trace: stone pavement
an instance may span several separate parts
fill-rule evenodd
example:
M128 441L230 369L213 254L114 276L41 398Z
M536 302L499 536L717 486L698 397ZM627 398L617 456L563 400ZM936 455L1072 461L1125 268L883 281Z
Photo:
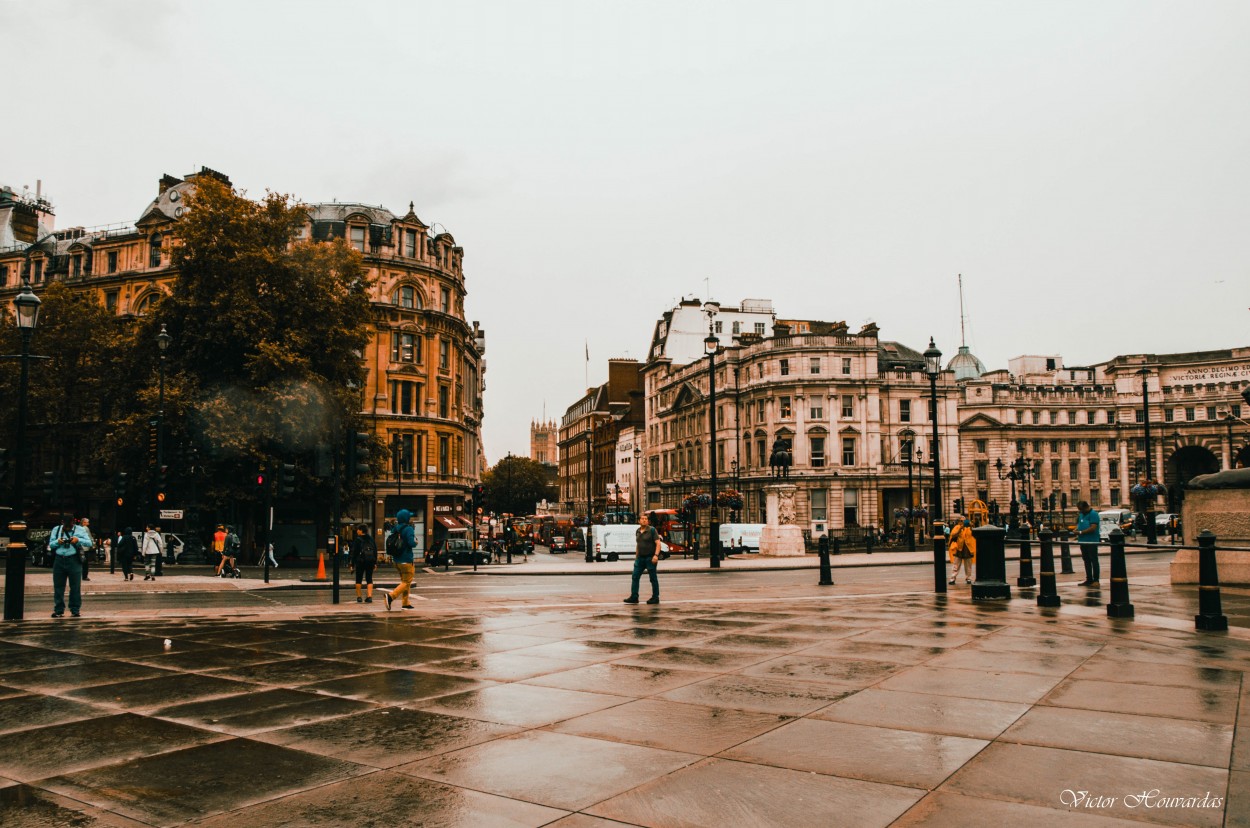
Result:
M248 619L37 620L0 626L0 823L4 828L53 825L382 826L405 824L483 826L711 826L1250 825L1249 631L1199 635L1192 628L1192 591L1155 601L1133 621L1108 620L1097 598L1040 611L1027 597L996 605L973 605L964 589L943 598L924 593L772 595L755 594L632 607L615 602L468 608L423 601L415 613L312 612Z

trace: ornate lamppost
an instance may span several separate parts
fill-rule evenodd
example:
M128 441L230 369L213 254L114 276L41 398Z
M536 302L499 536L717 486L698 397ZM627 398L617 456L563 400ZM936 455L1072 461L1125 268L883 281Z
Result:
M10 544L6 553L4 620L22 620L24 613L25 569L27 552L25 543L27 528L24 518L24 490L26 442L26 426L30 359L45 358L30 355L31 338L37 326L41 301L34 293L27 280L13 303L17 322L21 337L20 368L19 391L14 471L13 500L14 520L9 524Z
M593 439L593 434L589 430L585 436L586 458L586 486L587 512L585 540L585 562L589 563L594 561L591 532L592 520L592 485L591 474ZM589 427L593 430L593 422Z
M711 501L709 517L709 540L710 568L720 568L720 541L719 534L717 478L717 423L715 369L715 357L719 349L719 339L715 336L713 321L720 308L719 303L711 301L704 304L703 309L709 320L708 336L704 338L705 350L708 356L709 395L708 400L710 491Z
M636 445L633 450L634 464L634 477L632 484L634 491L633 501L634 507L635 523L637 521L642 509L642 495L641 478L639 473L640 469L640 460L642 453L641 448Z
M942 501L940 457L940 439L938 425L937 379L941 372L941 362L942 352L936 347L932 336L929 345L924 354L926 369L930 382L930 409L933 433L932 456L934 473L933 522L941 519L943 511Z

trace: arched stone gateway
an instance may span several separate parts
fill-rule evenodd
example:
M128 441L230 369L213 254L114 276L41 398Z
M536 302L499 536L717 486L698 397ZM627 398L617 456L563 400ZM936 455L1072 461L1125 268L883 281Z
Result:
M1215 473L1221 469L1220 458L1203 444L1183 445L1174 451L1166 464L1165 484L1169 486L1176 483L1182 484L1199 475Z

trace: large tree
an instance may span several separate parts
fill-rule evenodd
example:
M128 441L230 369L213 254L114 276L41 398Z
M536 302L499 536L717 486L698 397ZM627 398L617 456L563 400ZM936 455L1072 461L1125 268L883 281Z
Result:
M497 513L508 513L518 515L534 514L536 504L543 500L554 501L558 496L558 488L550 482L546 466L528 458L509 455L499 461L483 475L482 481L485 488L488 509Z
M359 427L360 393L366 373L362 358L372 323L369 288L359 254L339 239L326 243L297 240L296 229L305 221L304 209L289 197L270 193L257 202L206 176L198 179L177 228L172 260L179 274L171 293L135 324L126 399L132 404L115 418L101 442L101 455L117 468L150 469L146 435L150 416L156 409L158 357L157 336L164 325L172 339L165 368L166 457L173 477L196 485L199 500L216 508L255 497L251 471L281 463L297 464L300 495L320 499L329 491L315 473L327 471L329 450L342 444L345 431Z

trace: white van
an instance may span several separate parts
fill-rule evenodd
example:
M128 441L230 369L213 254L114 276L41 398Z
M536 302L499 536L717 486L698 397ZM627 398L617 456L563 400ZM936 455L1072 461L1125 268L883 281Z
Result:
M745 549L754 552L758 552L760 547L760 536L766 524L721 524L719 528L719 536L723 553L728 553L732 550Z
M591 550L596 561L615 561L623 557L631 559L635 556L636 542L636 531L640 528L640 524L617 524L615 525L595 525L591 527Z

